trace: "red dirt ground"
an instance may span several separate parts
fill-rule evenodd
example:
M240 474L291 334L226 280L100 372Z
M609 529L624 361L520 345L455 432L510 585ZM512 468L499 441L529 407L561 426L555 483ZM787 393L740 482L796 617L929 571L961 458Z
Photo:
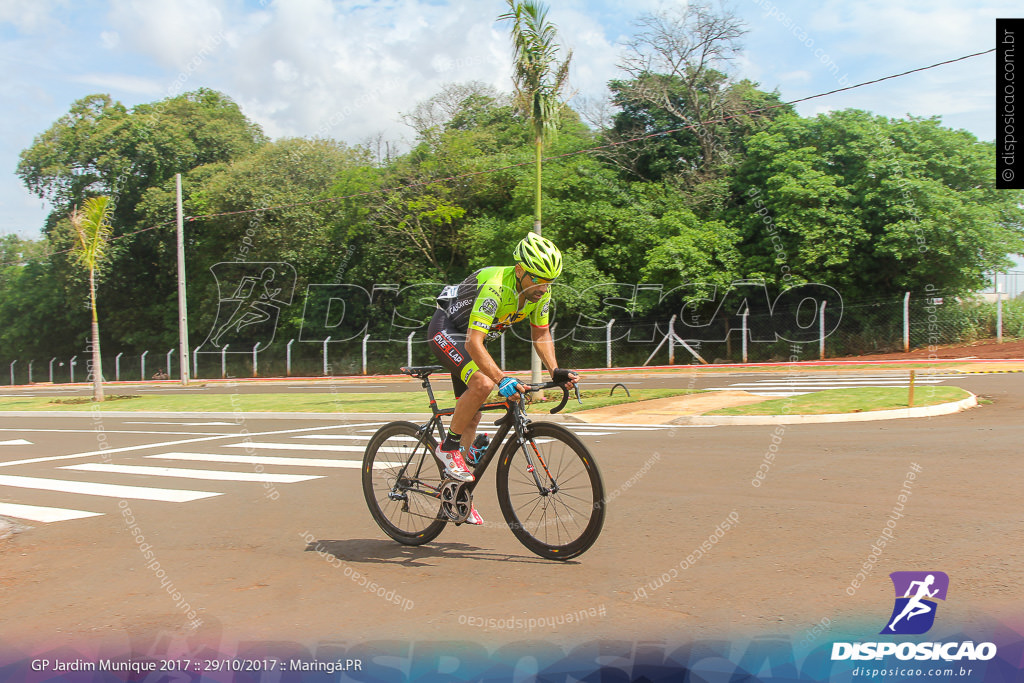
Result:
M965 345L950 346L924 347L912 350L908 353L897 353L875 354L860 356L842 357L837 360L895 360L936 358L941 359L959 359L970 358L993 359L1024 359L1024 340L1013 340L998 344L995 339L988 339Z

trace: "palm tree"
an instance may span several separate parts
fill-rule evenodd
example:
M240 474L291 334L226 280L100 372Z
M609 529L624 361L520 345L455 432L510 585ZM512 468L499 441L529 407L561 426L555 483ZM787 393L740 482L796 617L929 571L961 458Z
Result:
M534 233L541 234L542 213L541 204L542 153L544 140L555 133L559 114L563 105L559 95L567 83L572 50L561 64L557 64L558 46L555 41L558 30L546 20L547 7L533 0L508 0L509 11L500 16L498 20L511 20L515 63L513 73L516 106L531 122L535 145L535 198ZM539 383L541 376L541 362L536 350L531 349L531 383Z
M100 196L86 200L81 210L77 208L73 209L70 219L76 233L76 242L71 254L89 271L90 299L92 318L91 332L92 344L92 369L94 393L93 400L99 402L104 401L97 308L96 303L96 270L103 260L112 230L110 219L113 209L108 196Z
M555 133L558 117L563 105L559 95L567 83L572 50L561 64L557 64L558 46L555 41L558 30L546 20L547 7L533 0L508 0L509 11L500 16L498 20L511 20L515 62L513 76L517 108L530 119L535 143L535 201L534 232L541 234L541 179L543 141Z

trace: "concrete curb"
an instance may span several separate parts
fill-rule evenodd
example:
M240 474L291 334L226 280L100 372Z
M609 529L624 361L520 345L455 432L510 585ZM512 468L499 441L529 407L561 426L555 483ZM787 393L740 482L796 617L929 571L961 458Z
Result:
M706 415L681 417L668 421L671 425L760 425L783 424L807 424L869 421L939 416L960 412L978 405L977 398L972 392L970 396L959 401L922 407L839 414L807 415L724 416L712 416Z

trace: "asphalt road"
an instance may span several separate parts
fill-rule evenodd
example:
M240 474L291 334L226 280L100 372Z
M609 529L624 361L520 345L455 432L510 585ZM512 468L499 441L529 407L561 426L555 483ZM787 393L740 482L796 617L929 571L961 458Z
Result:
M533 556L503 526L489 475L478 489L477 505L488 525L451 527L427 547L408 548L391 541L373 524L362 497L357 461L376 423L326 419L247 419L240 425L221 420L77 415L0 419L0 513L19 523L17 533L0 543L0 648L28 651L87 643L123 645L182 638L214 648L261 641L267 650L315 649L330 641L461 640L487 644L537 640L563 645L600 638L684 640L738 634L785 634L796 639L827 619L829 635L878 633L892 606L891 570L939 569L949 574L956 598L943 605L943 616L964 629L1016 617L1024 574L1024 533L1017 519L1024 470L1023 375L968 375L953 382L991 401L971 411L941 418L779 427L665 427L643 430L577 425L600 465L609 497L608 519L597 545L573 562L556 563ZM887 525L893 538L858 582L857 575ZM15 517L10 513L73 517L49 522ZM667 383L691 381L685 376L642 380Z

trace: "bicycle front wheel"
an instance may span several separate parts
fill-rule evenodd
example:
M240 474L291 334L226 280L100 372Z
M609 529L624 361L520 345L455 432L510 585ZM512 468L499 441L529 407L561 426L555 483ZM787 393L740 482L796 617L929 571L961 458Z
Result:
M394 422L384 426L374 434L365 451L362 469L362 481L364 496L372 516L383 531L396 541L408 545L420 545L435 539L447 524L441 512L440 489L444 470L433 454L437 442L428 434L419 434L419 426L409 422Z
M499 504L504 518L519 541L532 552L549 559L565 560L578 556L590 548L599 536L605 517L603 484L596 464L587 448L580 439L567 429L553 423L534 423L527 427L525 444L521 447L515 435L505 444L497 469L497 489Z

